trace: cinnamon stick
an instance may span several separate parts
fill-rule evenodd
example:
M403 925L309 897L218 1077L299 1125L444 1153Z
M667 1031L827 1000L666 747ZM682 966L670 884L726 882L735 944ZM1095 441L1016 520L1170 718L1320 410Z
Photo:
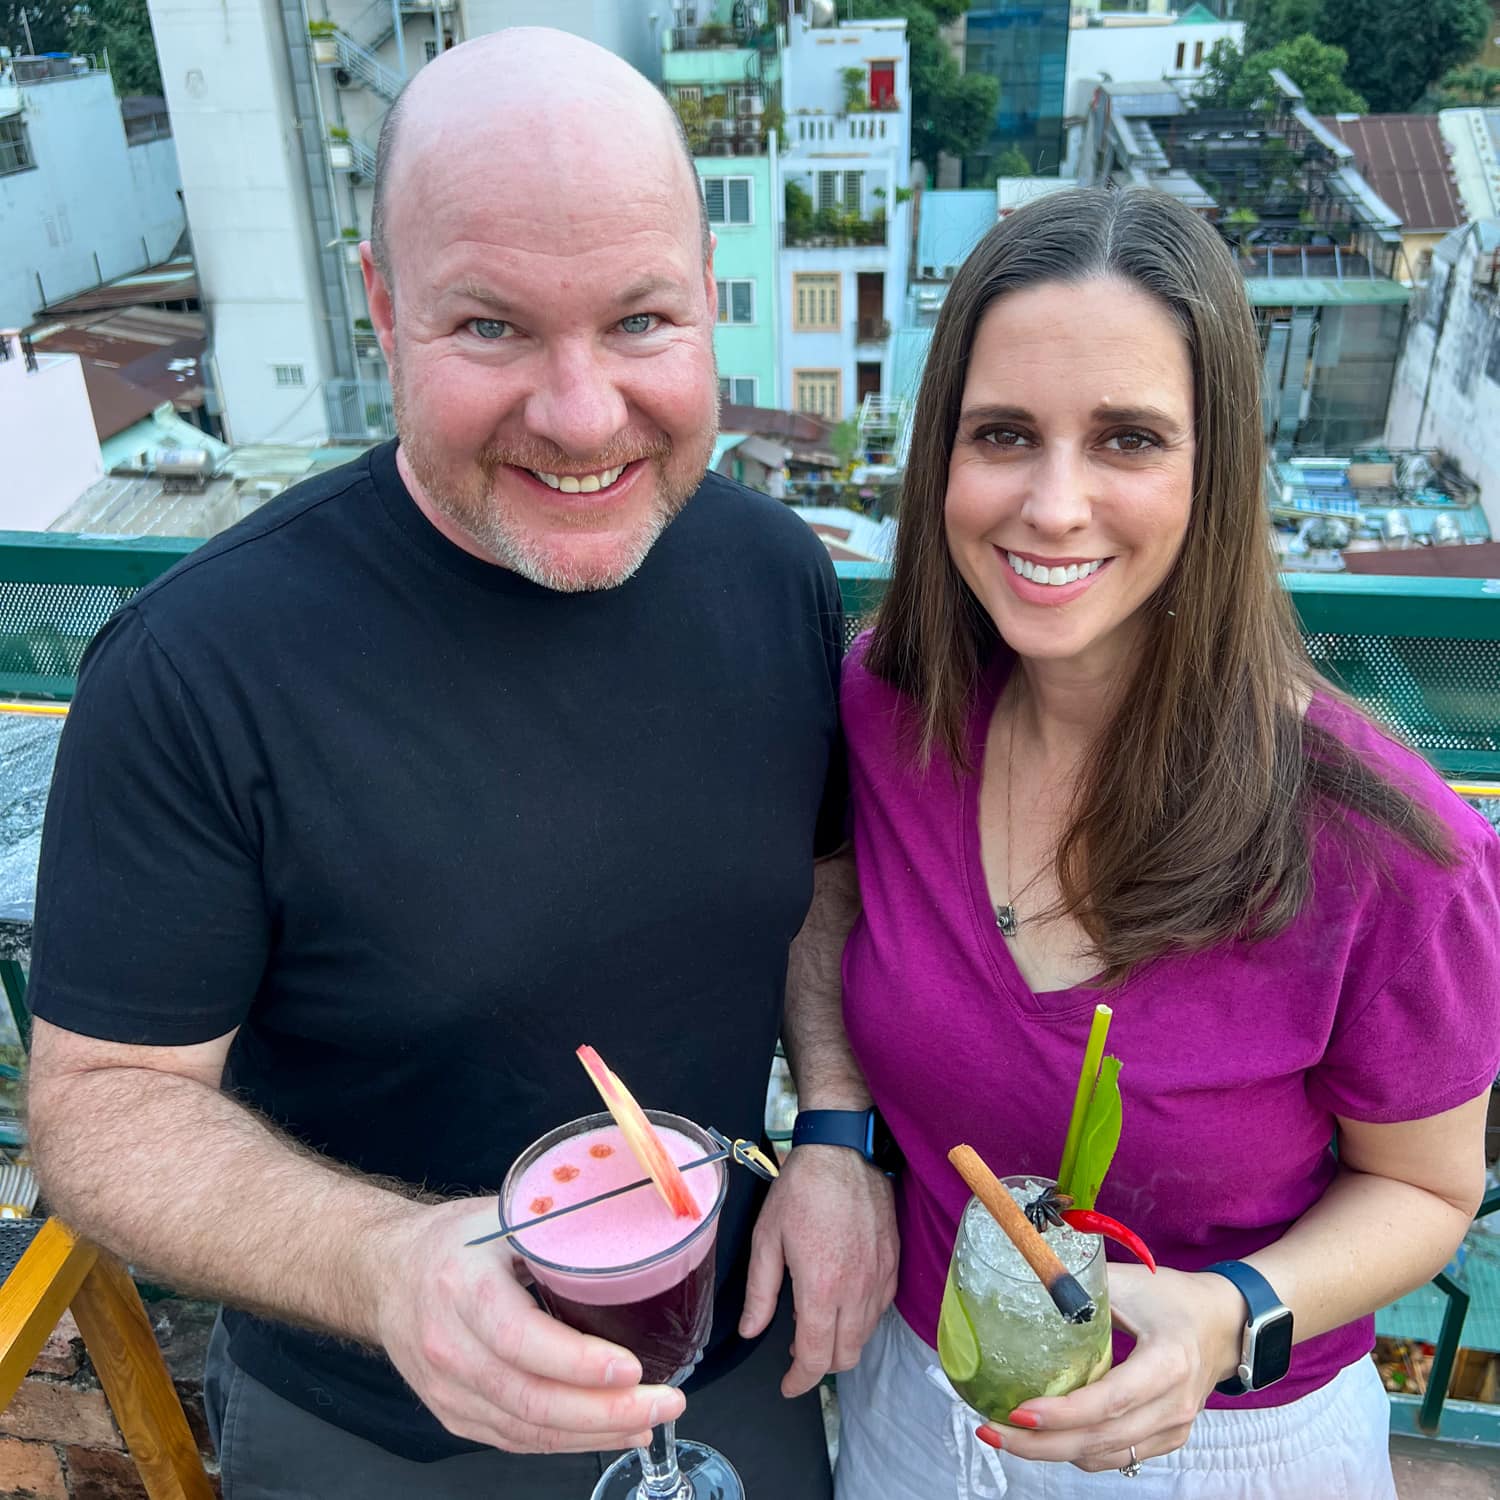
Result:
M1071 1324L1091 1322L1095 1311L1094 1303L979 1155L968 1144L960 1144L948 1152L949 1160L1042 1282L1059 1312Z

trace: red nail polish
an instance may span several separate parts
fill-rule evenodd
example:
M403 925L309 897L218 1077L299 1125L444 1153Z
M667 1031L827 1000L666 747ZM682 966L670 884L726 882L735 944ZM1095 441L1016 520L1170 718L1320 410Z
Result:
M996 1449L1003 1449L1003 1442L999 1434L987 1426L981 1426L976 1429L976 1436L979 1440Z
M1039 1427L1039 1418L1033 1413L1018 1410L1012 1412L1007 1419L1011 1425L1033 1430Z

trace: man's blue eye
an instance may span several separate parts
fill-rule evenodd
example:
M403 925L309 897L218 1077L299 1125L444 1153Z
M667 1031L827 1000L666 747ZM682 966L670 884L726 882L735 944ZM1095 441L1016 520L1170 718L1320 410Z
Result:
M510 325L500 320L481 318L472 320L469 325L475 334L482 339L493 340L503 338Z
M620 326L624 331L632 333L643 333L649 331L654 323L654 315L644 314L638 314L629 316L622 320Z

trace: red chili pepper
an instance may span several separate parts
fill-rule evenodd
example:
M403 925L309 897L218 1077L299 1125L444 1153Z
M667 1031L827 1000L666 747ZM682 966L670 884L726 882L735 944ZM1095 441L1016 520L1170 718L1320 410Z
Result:
M1154 1273L1157 1269L1157 1264L1150 1250L1137 1234L1113 1218L1093 1211L1077 1210L1067 1210L1062 1213L1063 1221L1079 1232L1102 1235L1120 1244L1132 1253Z

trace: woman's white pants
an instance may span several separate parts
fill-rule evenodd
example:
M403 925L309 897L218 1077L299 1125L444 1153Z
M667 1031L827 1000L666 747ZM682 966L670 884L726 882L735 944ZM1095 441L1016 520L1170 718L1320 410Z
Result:
M1349 1366L1325 1386L1282 1408L1205 1410L1195 1422L1188 1445L1174 1453L1142 1460L1140 1474L1132 1479L1115 1470L1090 1475L1069 1464L1029 1462L985 1447L972 1435L980 1420L934 1380L938 1357L892 1308L886 1313L854 1370L839 1377L841 1428L836 1500L1082 1500L1396 1500L1389 1458L1389 1402L1371 1359Z

